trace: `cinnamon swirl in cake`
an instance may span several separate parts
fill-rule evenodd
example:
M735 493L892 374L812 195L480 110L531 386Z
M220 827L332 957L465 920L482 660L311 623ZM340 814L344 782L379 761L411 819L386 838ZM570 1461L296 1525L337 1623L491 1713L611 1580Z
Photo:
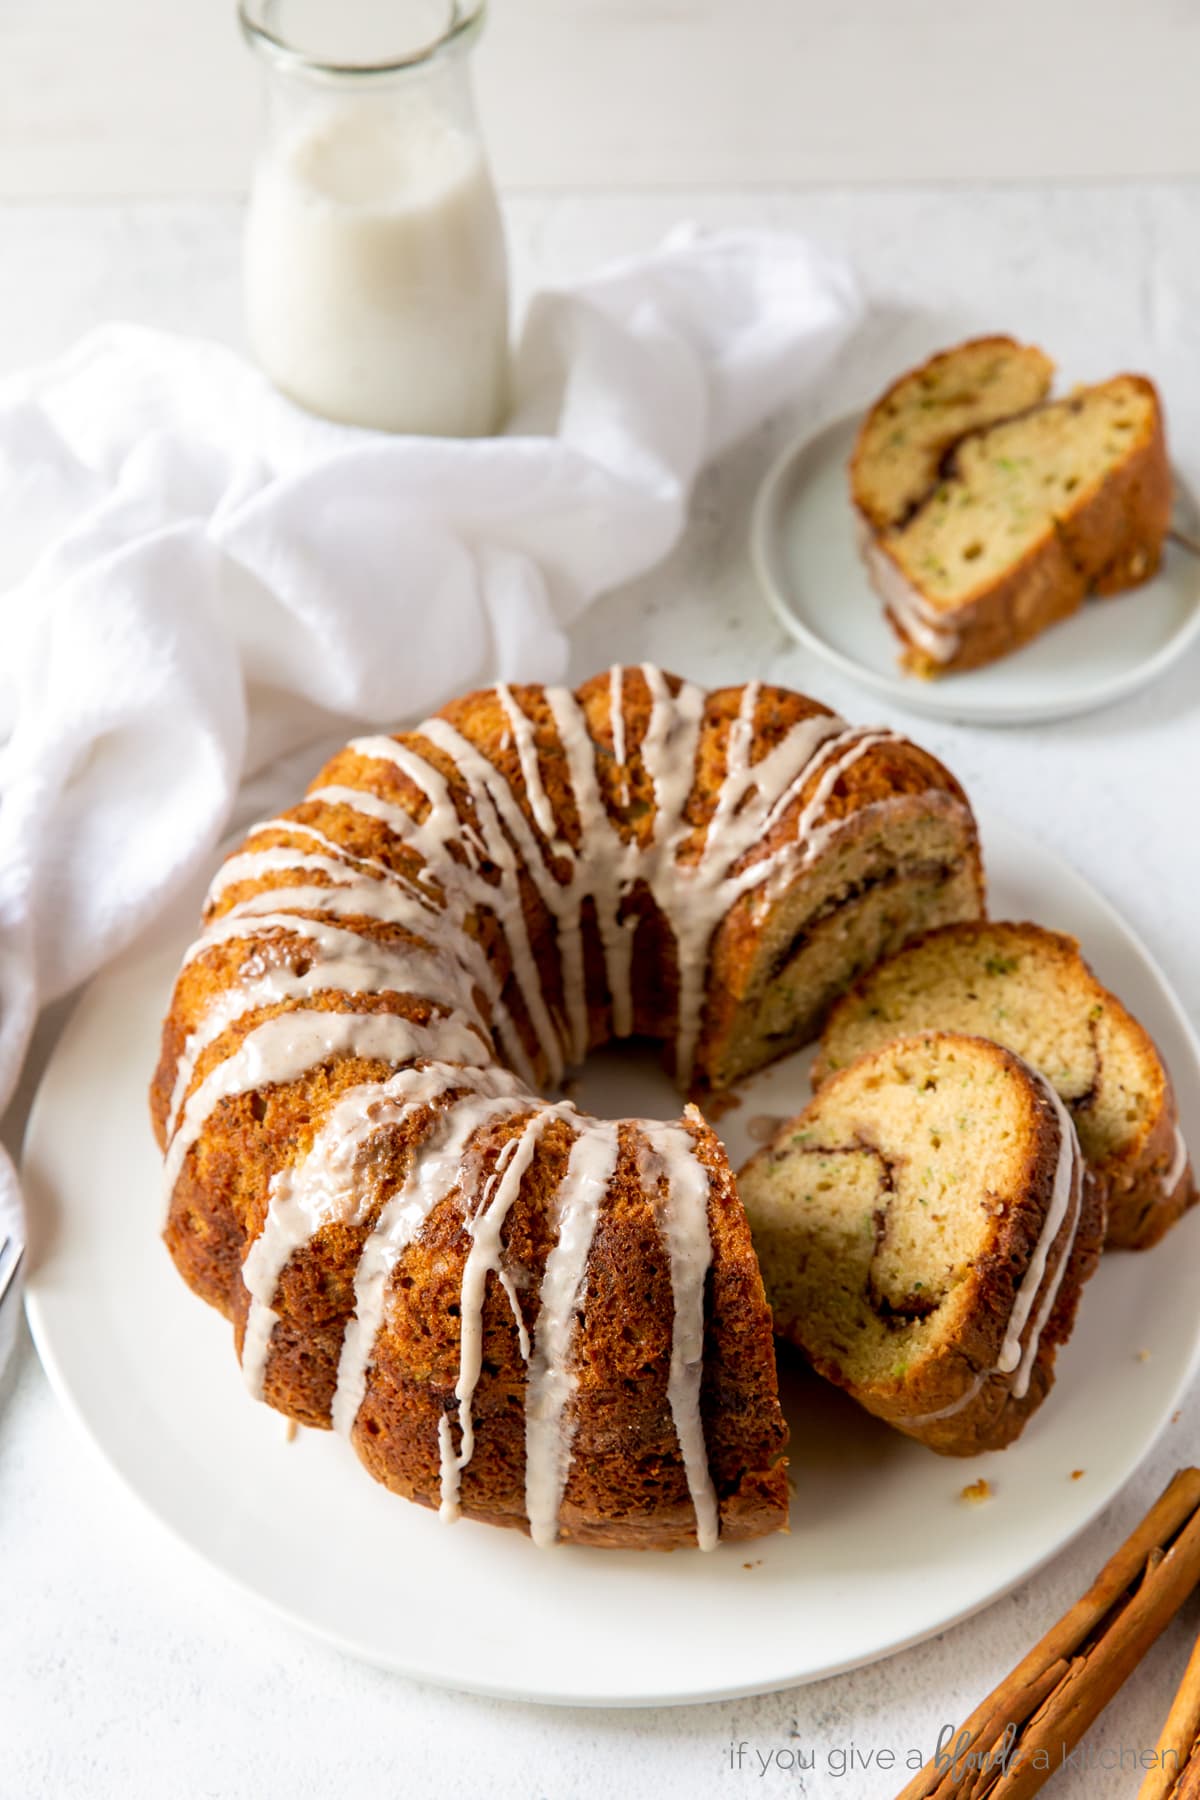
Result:
M801 1350L821 1375L843 1387L867 1410L939 1452L963 1456L1004 1447L1017 1436L1052 1386L1056 1350L1070 1335L1082 1285L1096 1266L1104 1230L1103 1201L1086 1171L1069 1114L1052 1086L1028 1064L992 1042L946 1032L896 1039L829 1077L809 1106L742 1170L738 1178L778 1332Z

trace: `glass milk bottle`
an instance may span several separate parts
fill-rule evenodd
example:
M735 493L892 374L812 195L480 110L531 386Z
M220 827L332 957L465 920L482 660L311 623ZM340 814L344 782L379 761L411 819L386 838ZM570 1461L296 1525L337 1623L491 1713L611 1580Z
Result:
M244 251L249 336L261 366L281 390L310 410L336 420L390 431L445 435L486 435L497 429L506 410L509 351L507 261L499 211L474 111L468 60L483 21L483 3L454 0L242 0L240 22L263 67L266 91L265 133L253 180Z

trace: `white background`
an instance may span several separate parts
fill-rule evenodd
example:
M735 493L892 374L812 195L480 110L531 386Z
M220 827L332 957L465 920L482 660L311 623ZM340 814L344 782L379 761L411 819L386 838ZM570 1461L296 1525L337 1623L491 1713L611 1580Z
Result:
M980 175L1133 175L1198 167L1196 24L1188 4L1066 3L943 6L885 0L684 4L682 0L499 0L483 83L506 199L518 292L652 242L677 219L796 226L850 253L869 286L873 318L851 358L832 373L809 423L858 403L908 358L974 328L1007 328L1041 340L1075 376L1140 366L1164 384L1177 459L1200 478L1200 189L1186 183L983 188ZM899 1779L729 1772L730 1740L761 1750L929 1747L938 1723L967 1711L1076 1594L1175 1468L1200 1453L1200 1402L1190 1400L1151 1464L1079 1544L1037 1581L938 1642L861 1673L759 1701L650 1713L591 1714L502 1705L420 1689L309 1643L228 1591L146 1519L61 1414L26 1342L0 1394L0 1800L440 1796L789 1795L885 1800ZM55 352L99 317L124 316L240 341L237 201L245 167L253 96L224 4L10 0L0 17L0 196L0 369ZM909 719L808 665L769 621L745 561L749 502L789 419L762 433L700 485L688 539L666 567L599 607L578 633L573 672L648 655L702 680L760 676L808 687L855 718L887 717L943 755L973 794L1060 848L1120 907L1165 966L1194 1019L1200 1015L1199 648L1151 692L1092 718L1016 733L985 733ZM1200 1619L1194 1602L1118 1698L1089 1740L1095 1750L1151 1744ZM1118 1800L1137 1784L1098 1772L1058 1778L1062 1800ZM901 174L935 178L923 187L884 192L877 182ZM586 1620L564 1620L564 1655Z
M503 184L557 189L888 180L1173 175L1200 170L1200 10L1189 0L783 0L492 0L490 29L479 56L481 105ZM238 194L253 130L255 80L231 24L232 0L5 0L0 12L0 195Z

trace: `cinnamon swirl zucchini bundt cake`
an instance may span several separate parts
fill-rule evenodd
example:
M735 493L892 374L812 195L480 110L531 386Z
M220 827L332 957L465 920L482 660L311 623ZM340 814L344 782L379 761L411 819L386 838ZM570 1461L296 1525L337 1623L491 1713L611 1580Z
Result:
M862 1054L893 1038L932 1028L984 1035L1016 1052L1046 1075L1072 1114L1084 1154L1105 1195L1110 1248L1146 1248L1156 1243L1198 1198L1169 1074L1150 1035L1090 970L1075 939L1029 923L974 921L946 926L924 935L862 976L830 1012L813 1072L814 1086Z
M168 1249L191 1287L230 1318L250 1389L293 1419L346 1432L369 1471L393 1490L443 1512L527 1529L537 1541L664 1547L752 1536L786 1525L787 1491L769 1312L740 1201L720 1144L692 1105L677 1122L595 1119L543 1093L599 1043L636 1034L660 1040L684 1092L722 1087L811 1036L851 977L921 929L981 911L982 877L973 817L957 784L933 758L889 731L852 729L814 701L759 683L709 693L651 667L613 669L577 690L501 686L463 697L412 732L358 739L332 760L296 807L255 829L213 882L203 931L178 976L150 1101L166 1164Z
M990 1041L946 1032L898 1039L831 1076L808 1107L741 1171L739 1179L778 1332L802 1350L817 1370L874 1414L942 1453L968 1455L1010 1444L1051 1388L1056 1347L1069 1337L1082 1284L1096 1266L1103 1236L1103 1201L1085 1170L1071 1118L1051 1085L1021 1059Z

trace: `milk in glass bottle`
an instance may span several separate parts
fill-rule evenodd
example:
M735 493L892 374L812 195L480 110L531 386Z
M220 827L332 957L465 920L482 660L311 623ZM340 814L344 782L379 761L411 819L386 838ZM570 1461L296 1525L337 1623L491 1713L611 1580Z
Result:
M483 5L459 0L242 0L242 31L260 58L266 87L265 131L253 179L244 250L249 335L260 364L279 388L302 405L331 419L395 432L483 436L497 429L506 409L509 349L507 260L499 211L474 110L468 62L483 21Z

